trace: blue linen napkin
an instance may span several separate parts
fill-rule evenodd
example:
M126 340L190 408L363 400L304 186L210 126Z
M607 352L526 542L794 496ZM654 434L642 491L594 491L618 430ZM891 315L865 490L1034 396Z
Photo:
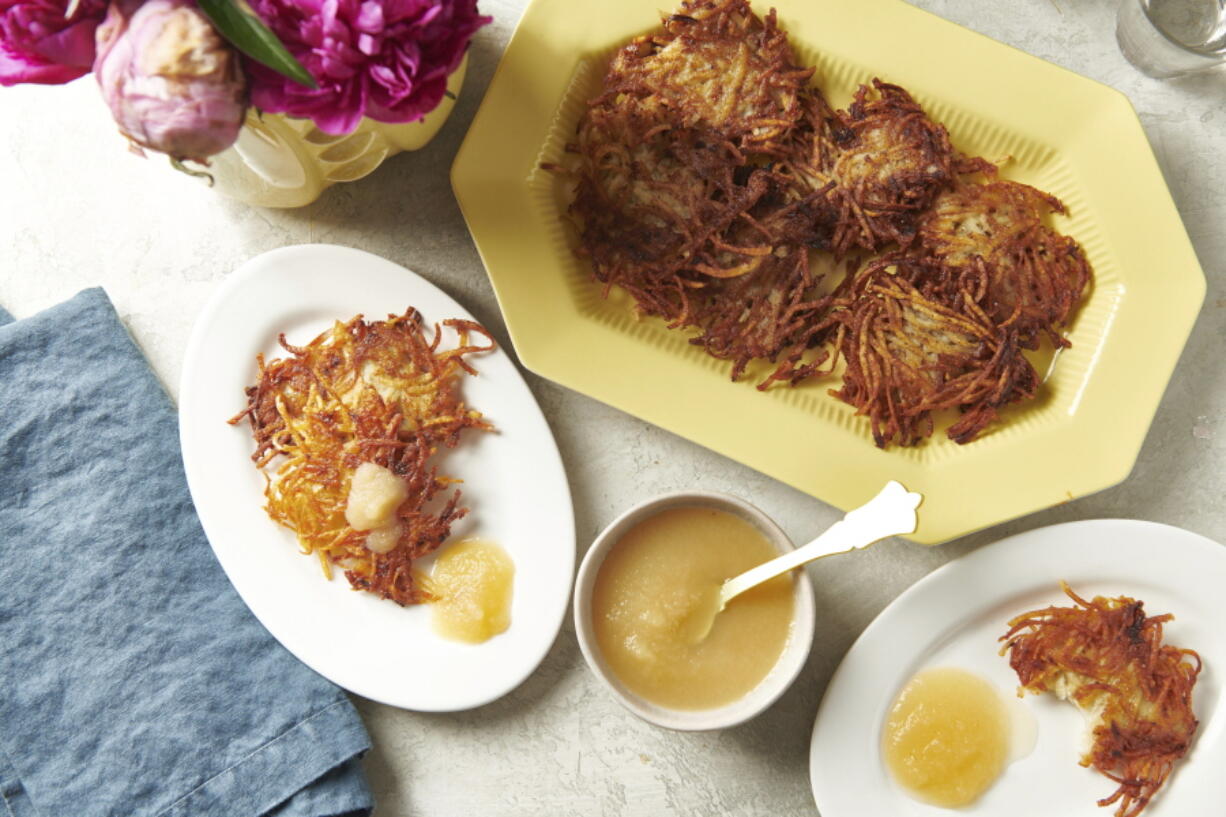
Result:
M4 817L314 817L369 814L371 798L358 758L370 745L364 728L346 695L287 653L246 609L212 555L189 498L179 452L176 415L171 402L100 289L91 289L34 317L16 322L0 309L0 803Z

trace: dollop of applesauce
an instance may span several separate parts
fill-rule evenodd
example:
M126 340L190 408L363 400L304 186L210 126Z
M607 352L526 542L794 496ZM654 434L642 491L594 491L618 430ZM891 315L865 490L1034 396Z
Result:
M405 480L386 468L371 462L362 462L352 476L345 512L346 520L353 529L360 531L374 530L394 523L395 512L407 496L408 490Z
M435 631L446 638L467 643L481 643L507 630L510 624L514 574L514 565L504 550L493 542L469 538L450 545L438 556L428 582L428 590L438 598L433 604L433 626Z
M1001 695L993 685L973 673L955 668L934 668L919 672L904 686L890 710L883 733L883 754L886 765L896 782L917 799L940 807L955 808L971 804L989 789L1009 762L1015 742L1012 735L1014 718Z
M610 549L594 581L591 615L596 642L609 669L631 691L652 703L677 709L696 710L715 708L740 699L772 671L789 637L793 612L793 579L789 576L777 577L731 600L724 611L718 614L705 637L694 632L696 621L704 621L701 611L716 603L722 582L778 555L774 547L754 525L730 513L709 507L685 506L660 511L636 524Z

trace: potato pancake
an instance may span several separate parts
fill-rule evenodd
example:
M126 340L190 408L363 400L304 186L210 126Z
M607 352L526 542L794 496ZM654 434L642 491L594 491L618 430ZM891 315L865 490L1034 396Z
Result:
M773 9L763 21L753 14L746 0L694 0L682 3L679 12L665 19L662 31L637 38L617 53L605 78L606 96L615 97L613 104L624 105L635 99L648 99L657 104L670 127L700 129L717 135L743 151L772 152L801 116L799 97L814 69L797 66L786 37L777 24Z
M413 560L436 550L448 537L452 523L466 515L459 489L440 497L455 480L440 475L431 459L440 447L455 447L464 429L491 429L479 412L465 406L458 393L461 375L477 373L464 358L494 349L490 335L478 324L461 319L442 322L458 336L455 347L441 350L442 327L435 325L432 337L427 338L420 313L413 309L379 322L366 322L361 315L332 327L301 348L279 339L289 356L268 362L258 356L259 382L247 389L248 407L229 422L249 421L256 446L252 459L266 476L266 509L271 519L295 532L304 553L315 553L328 578L333 564L342 568L351 585L404 605L429 600L412 571ZM487 342L476 346L469 341L475 334ZM367 484L379 490L361 492Z
M955 155L945 128L929 118L905 89L874 78L871 86L861 85L847 111L833 111L816 90L807 101L806 128L800 132L789 163L794 176L812 189L829 188L829 195L839 214L831 248L838 256L856 247L872 251L893 243L906 248L915 238L918 216L929 207L936 195L953 184Z
M999 407L1033 396L1040 383L1036 371L1021 353L1015 334L999 328L981 314L967 313L926 297L904 268L886 258L865 267L837 302L832 314L839 326L835 343L846 364L842 389L832 393L869 418L874 441L880 448L895 443L908 446L932 434L934 411L957 409L962 415L946 432L957 443L971 440L996 418Z
M659 130L653 121L640 119L638 110L594 108L579 132L578 148L587 160L571 209L581 233L584 254L590 259L596 278L608 286L619 285L631 293L642 313L663 318L678 326L690 323L689 292L709 279L749 273L770 249L770 245L739 247L724 239L722 233L764 194L769 186L765 177L740 185L733 180L739 158L723 143L704 141L691 131Z
M1196 652L1163 644L1163 626L1173 615L1146 616L1142 602L1128 597L1083 599L1062 582L1062 588L1075 604L1071 607L1051 606L1019 615L1009 622L1009 630L1001 639L1023 690L1038 694L1049 692L1076 705L1088 717L1093 743L1080 762L1093 767L1118 785L1113 794L1098 801L1100 807L1116 804L1115 817L1137 817L1168 779L1176 763L1187 753L1199 722L1192 712L1192 692L1202 665Z
M1003 180L982 184L963 183L939 196L920 224L921 249L950 271L946 281L971 276L977 280L969 286L978 293L977 301L998 326L1015 328L1029 348L1037 347L1039 335L1045 335L1057 346L1069 345L1059 332L1078 303L1091 277L1090 267L1076 241L1053 231L1042 222L1046 212L1065 213L1064 205L1054 196L1016 182Z
M754 358L794 360L808 344L810 318L821 302L812 292L816 279L809 267L806 246L828 246L835 214L823 191L799 190L770 164L771 158L784 152L788 136L801 118L805 85L813 70L798 67L772 13L764 21L753 15L746 0L703 0L682 5L680 12L666 19L662 31L636 39L617 53L604 79L606 92L590 102L572 147L580 159L570 212L597 280L630 292L640 313L664 318L672 326L699 330L694 341L717 357L732 361L734 380Z
M689 342L701 346L713 356L733 362L731 377L737 379L751 360L760 359L780 360L779 366L762 387L775 379L803 378L816 371L829 355L819 351L815 358L806 363L800 361L820 325L816 318L824 314L828 299L812 295L815 282L805 248L797 247L770 254L755 272L708 285L700 294L704 301L695 309L701 333Z

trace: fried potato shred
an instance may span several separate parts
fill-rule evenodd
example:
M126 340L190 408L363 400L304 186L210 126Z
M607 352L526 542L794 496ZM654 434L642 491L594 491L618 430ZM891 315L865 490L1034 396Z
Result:
M871 86L861 85L847 111L834 111L816 89L807 96L807 126L796 131L796 142L786 160L791 176L810 189L828 191L828 199L838 214L830 248L838 257L855 248L873 251L892 243L905 247L915 239L918 218L932 202L936 195L951 184L957 160L946 129L929 118L904 88L875 79Z
M715 356L732 361L734 379L754 358L798 360L809 345L810 316L821 307L807 253L809 245L825 246L833 229L834 210L821 194L801 189L768 163L786 154L791 133L803 119L807 82L813 70L798 65L773 13L760 20L743 0L684 3L679 13L667 18L661 31L636 39L616 53L605 79L605 92L590 102L572 147L580 159L571 213L596 277L607 286L620 286L632 295L641 314L663 317L672 326L699 330L696 342Z
M785 34L779 28L773 11L761 21L743 0L699 0L682 4L680 12L666 19L661 32L637 38L616 53L605 79L606 98L620 106L648 105L657 111L655 121L670 128L695 129L711 133L742 151L774 150L801 115L799 97L813 70L796 64Z
M1098 806L1116 805L1115 817L1137 817L1168 779L1176 763L1187 753L1198 725L1192 709L1192 691L1203 664L1196 652L1163 644L1163 624L1173 619L1173 615L1146 616L1142 602L1128 597L1083 599L1062 582L1062 589L1075 602L1073 607L1051 606L1019 615L1009 622L1009 630L1001 639L1023 690L1038 694L1048 691L1075 704L1090 720L1093 744L1081 760L1082 766L1091 766L1118 785L1111 795L1098 801Z
M1056 197L1020 183L1002 180L983 184L960 184L939 196L920 224L920 244L946 280L957 280L959 288L975 291L975 300L999 327L1015 329L1029 349L1038 346L1038 335L1045 335L1057 346L1069 345L1058 330L1065 324L1091 279L1090 267L1076 241L1047 227L1041 219L1046 212L1065 213L1065 207Z
M248 407L229 422L248 420L257 447L251 458L266 476L266 510L273 520L294 531L304 553L316 554L328 578L333 565L341 567L352 586L406 606L429 599L412 572L412 561L437 549L447 539L452 524L468 512L460 505L461 491L446 489L457 480L440 475L432 459L438 449L456 447L464 429L490 430L490 424L460 399L458 382L463 374L477 374L466 357L493 349L493 340L481 326L468 320L447 320L442 323L458 335L455 347L443 350L441 326L427 339L421 315L411 307L402 315L368 323L361 315L335 325L301 348L279 339L289 356L268 362L258 357L259 381L247 389ZM345 516L352 476L360 464L368 462L384 467L404 481L408 494L394 514L400 532L393 548L379 554L365 546L371 532L352 529Z
M1065 212L1058 199L1029 186L995 178L995 164L956 152L945 127L928 116L905 88L877 79L858 88L847 110L836 110L810 81L815 69L799 65L773 10L759 19L745 0L686 0L659 30L632 40L612 57L599 95L590 100L569 149L571 164L545 166L574 182L569 214L595 277L606 290L619 286L632 296L639 314L661 318L717 358L729 361L734 381L757 359L775 364L758 388L832 374L840 360L846 361L843 388L830 392L867 417L877 446L913 445L932 435L938 414L958 413L946 433L957 443L971 442L993 423L1004 405L1034 397L1040 381L1024 354L1047 339L1056 347L1069 345L1062 333L1089 284L1092 272L1078 244L1044 224L1047 214ZM849 267L849 274L832 289L812 263L822 254Z
M1040 378L1020 351L1016 333L999 328L978 309L962 309L926 294L926 281L912 269L909 277L905 265L895 266L886 258L865 268L855 279L847 295L836 304L835 318L840 324L836 343L847 364L842 390L833 394L869 417L875 442L883 447L892 441L906 446L932 434L932 412L955 409L962 415L947 431L956 443L970 441L997 416L1000 406L1035 395Z

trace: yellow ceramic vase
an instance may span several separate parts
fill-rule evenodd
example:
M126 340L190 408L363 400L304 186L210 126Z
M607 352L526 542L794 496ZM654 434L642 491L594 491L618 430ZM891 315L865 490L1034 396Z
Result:
M448 79L448 94L436 108L419 121L401 124L386 124L364 119L352 133L337 136L322 132L309 120L251 110L235 144L225 151L211 158L209 166L198 168L212 177L214 189L228 196L259 206L290 208L312 203L331 184L359 179L371 173L388 157L402 151L419 149L429 142L443 125L453 108L464 79L467 61L467 56Z

